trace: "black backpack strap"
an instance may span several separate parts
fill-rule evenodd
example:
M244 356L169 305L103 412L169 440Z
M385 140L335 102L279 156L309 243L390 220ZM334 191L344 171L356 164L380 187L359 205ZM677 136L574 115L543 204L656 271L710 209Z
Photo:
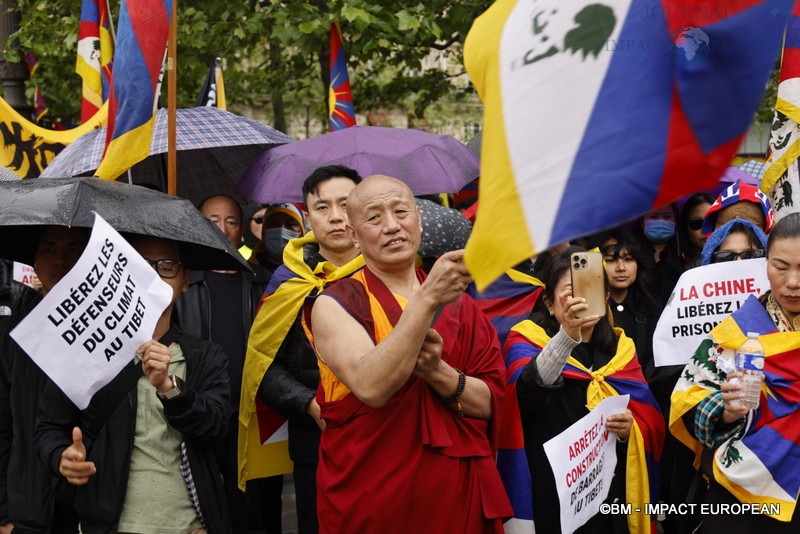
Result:
M143 374L141 363L137 363L132 359L111 382L95 393L88 407L83 411L82 418L84 434L94 441L102 428L123 400L135 386ZM171 327L158 341L168 347L182 334L177 328Z

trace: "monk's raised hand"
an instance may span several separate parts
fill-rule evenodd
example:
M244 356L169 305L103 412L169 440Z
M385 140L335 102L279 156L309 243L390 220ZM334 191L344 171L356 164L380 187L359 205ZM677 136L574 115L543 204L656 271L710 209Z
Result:
M439 304L446 304L457 299L473 280L463 262L464 250L455 250L442 255L434 264L427 278L420 288L421 291L429 295Z

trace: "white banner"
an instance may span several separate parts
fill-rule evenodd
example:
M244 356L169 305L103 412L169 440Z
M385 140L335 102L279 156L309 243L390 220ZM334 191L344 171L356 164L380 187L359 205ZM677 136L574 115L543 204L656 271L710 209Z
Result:
M685 365L701 342L716 325L742 305L750 294L759 295L770 288L766 273L766 258L726 262L697 267L683 273L658 321L653 339L654 366Z
M629 399L629 395L607 397L589 413L560 434L545 443L544 448L553 472L560 503L561 527L562 534L570 534L599 512L600 506L607 497L617 461L616 452L616 434L606 430L607 417L625 412Z
M120 234L96 213L94 227L87 247L74 267L43 299L10 334L26 352L81 410L87 407L93 394L114 378L125 365L131 361L137 348L152 337L157 321L171 301L172 289Z
M19 262L13 262L13 279L21 283L30 287L34 287L31 279L35 274L33 267Z

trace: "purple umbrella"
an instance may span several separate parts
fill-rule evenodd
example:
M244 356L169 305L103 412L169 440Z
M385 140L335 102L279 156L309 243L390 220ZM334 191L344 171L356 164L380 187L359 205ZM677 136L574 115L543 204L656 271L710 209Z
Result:
M269 126L254 120L236 115L216 107L196 107L177 110L177 195L196 203L210 195L232 193L234 187L251 162L267 148L277 145L292 142L292 138ZM106 128L104 127L83 135L65 148L41 173L41 177L91 176L99 165L105 144ZM167 109L160 109L157 113L149 157L134 166L131 170L133 183L141 185L152 185L162 191L166 191ZM119 181L128 181L127 173L120 176Z
M479 175L479 160L462 143L450 136L427 133L420 130L379 127L355 126L349 128L298 141L266 151L255 160L239 182L235 192L263 203L282 202L302 202L301 184L316 168L324 165L341 164L355 169L364 177L375 174L382 174L394 177L407 183L415 195L423 195L457 191Z

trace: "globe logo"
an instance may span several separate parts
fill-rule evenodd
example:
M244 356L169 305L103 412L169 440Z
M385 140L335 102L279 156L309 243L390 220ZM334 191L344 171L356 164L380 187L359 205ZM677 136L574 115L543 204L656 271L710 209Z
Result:
M684 26L673 32L671 51L673 57L680 65L689 66L700 63L706 59L710 51L710 38L702 29L691 26Z

